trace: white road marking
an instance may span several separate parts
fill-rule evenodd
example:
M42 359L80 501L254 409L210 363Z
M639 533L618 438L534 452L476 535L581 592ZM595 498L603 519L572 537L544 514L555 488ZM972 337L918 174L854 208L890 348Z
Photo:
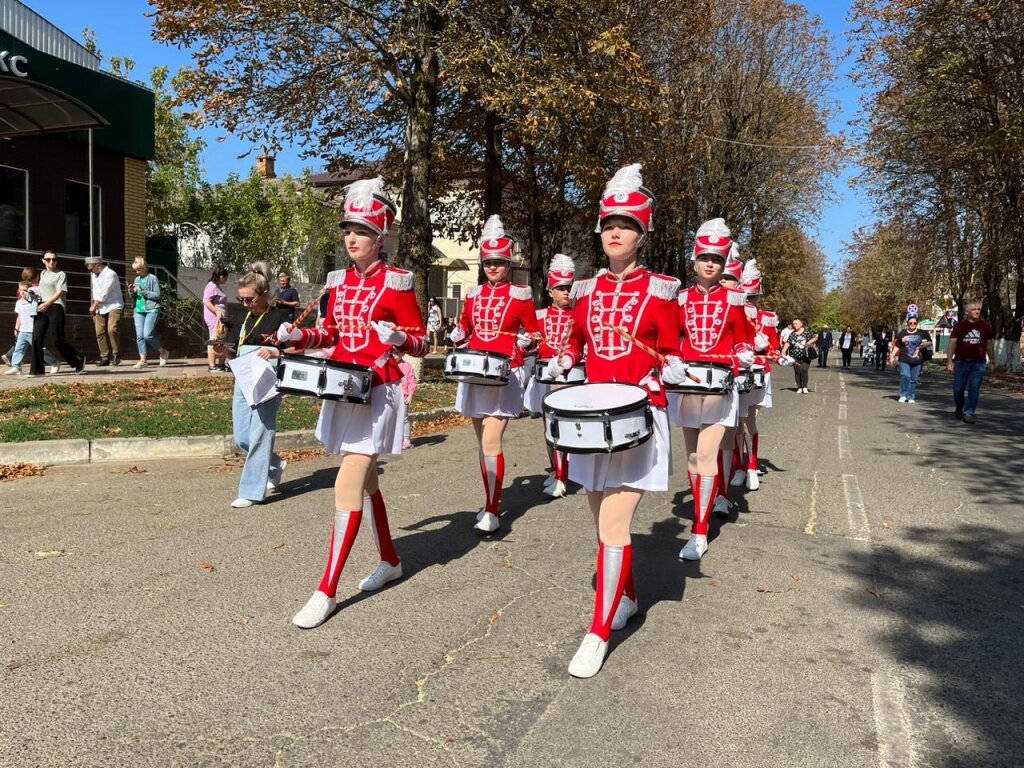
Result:
M838 407L838 419L841 421L845 421L847 418L847 404L840 404Z
M852 458L848 428L845 426L838 426L838 435L839 457L841 459L848 459Z
M842 477L848 513L849 527L856 540L867 541L870 536L869 524L858 481L856 476L844 474Z
M840 392L840 396L839 400L842 404L847 402L847 394L845 390L844 390Z
M904 705L904 692L899 678L886 670L879 670L871 674L873 705L879 752L879 768L914 768L917 764L915 752L910 734L910 728Z

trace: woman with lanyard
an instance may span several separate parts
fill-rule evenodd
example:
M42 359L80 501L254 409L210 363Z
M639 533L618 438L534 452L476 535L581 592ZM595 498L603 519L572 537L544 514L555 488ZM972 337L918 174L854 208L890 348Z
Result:
M576 282L572 291L574 320L567 351L549 360L547 372L554 379L586 355L587 383L614 382L641 386L647 390L653 419L653 438L631 449L608 454L581 454L574 456L569 468L570 479L583 485L598 531L597 582L592 624L567 669L575 677L588 678L598 674L606 655L611 630L622 628L638 609L633 577L630 525L645 491L666 491L671 470L671 448L665 396L661 380L678 385L686 374L678 355L679 325L675 301L681 281L650 272L638 262L653 227L654 196L642 185L639 163L621 168L609 182L601 199L597 229L609 267L590 279ZM641 344L669 357L659 372L659 363Z
M263 501L267 493L275 489L280 480L285 462L273 452L277 415L281 402L280 394L255 405L249 405L237 380L234 388L232 409L234 442L246 455L239 484L238 497L230 504L234 508L245 508ZM234 323L226 341L214 346L215 354L223 358L229 346L236 350L236 360L253 353L266 360L276 360L280 355L277 345L276 332L287 313L275 307L270 293L271 275L269 268L265 263L260 262L250 265L250 271L237 280L237 292L245 313L243 320Z
M503 434L510 418L518 417L523 409L524 361L523 351L534 344L533 337L540 333L530 287L510 284L509 278L515 241L505 234L501 219L494 214L486 222L479 242L481 262L486 276L485 284L472 288L468 293L459 325L448 335L456 345L468 337L467 349L490 352L510 358L511 371L507 385L496 386L459 382L456 395L455 410L472 419L479 447L479 459L485 494L485 506L478 512L475 529L489 535L499 529L499 506L504 476Z
M557 254L552 258L547 275L548 292L552 302L547 308L536 311L542 337L538 351L538 366L545 365L547 360L557 356L567 343L572 321L570 306L570 290L574 281L575 267L571 258L563 254ZM543 492L553 498L561 498L567 494L568 468L568 455L546 445L551 470L548 478L545 482ZM542 413L543 398L553 387L531 375L524 397L524 405L533 415Z
M746 301L745 292L720 285L727 261L733 251L732 235L721 218L707 221L698 229L691 258L696 274L696 284L681 292L678 299L679 322L682 330L681 355L686 366L706 366L710 364L732 364L733 368L749 368L754 362L753 333L744 311ZM694 518L689 539L678 555L683 560L699 560L706 551L709 514L718 494L726 490L732 463L732 452L739 412L739 392L732 388L723 394L705 394L686 393L673 399L670 409L674 423L682 427L686 446L688 475L694 502ZM719 449L726 453L721 471L718 465Z
M818 337L811 331L805 328L803 321L797 317L792 320L793 331L786 337L781 356L791 358L798 393L807 394L808 390L810 361L812 357L811 347L816 343Z
M402 566L391 538L386 506L378 485L377 459L380 454L402 454L404 407L401 385L402 373L391 350L396 348L408 355L423 357L428 351L426 331L414 290L414 276L410 272L385 265L381 260L384 242L396 216L396 206L384 195L382 177L354 183L347 188L342 225L351 267L330 273L322 326L311 329L294 327L290 322L280 326L276 337L300 350L333 347L332 360L372 370L372 386L368 404L325 400L315 433L328 452L342 456L334 491L335 514L327 563L322 579L312 596L292 620L295 625L307 629L320 625L334 612L339 579L358 532L364 514L368 516L381 561L376 571L357 585L364 591L374 591L403 576Z

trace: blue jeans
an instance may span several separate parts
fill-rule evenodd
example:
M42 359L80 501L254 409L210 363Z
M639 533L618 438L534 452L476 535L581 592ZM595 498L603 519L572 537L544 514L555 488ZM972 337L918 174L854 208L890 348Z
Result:
M954 361L954 400L956 410L968 416L974 416L978 402L982 383L987 365L983 362Z
M20 368L27 352L30 352L32 347L33 333L29 332L20 331L17 336L12 356L10 358L11 366L15 368Z
M233 433L235 445L247 455L239 483L239 497L255 501L262 501L266 493L266 485L272 470L279 471L281 466L281 458L272 451L276 432L276 420L282 397L277 396L254 407L246 402L239 387L235 385L233 399Z
M147 343L156 353L162 349L162 345L155 335L155 328L159 319L159 310L144 313L134 312L134 319L138 352L141 357L146 357L146 353Z
M900 361L899 366L901 378L900 381L900 396L912 400L916 399L916 389L922 368L922 364L911 365Z

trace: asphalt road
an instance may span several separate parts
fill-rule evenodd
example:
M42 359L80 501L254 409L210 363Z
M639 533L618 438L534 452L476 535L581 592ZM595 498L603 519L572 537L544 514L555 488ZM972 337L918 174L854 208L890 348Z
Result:
M519 420L508 429L504 533L483 540L470 529L483 496L470 429L421 439L416 449L384 467L382 481L407 578L372 596L354 586L377 565L371 538L364 529L341 581L339 612L318 630L300 631L289 623L319 580L328 544L335 459L310 459L289 465L281 492L259 507L232 510L238 476L212 460L159 462L60 468L0 486L0 766L731 766L1015 766L1024 761L1024 524L1023 400L986 390L974 427L953 420L948 376L935 370L924 377L916 405L897 404L895 376L862 369L814 369L809 396L795 394L790 371L776 373L776 408L762 418L761 455L770 470L758 491L741 493L738 511L713 529L711 548L700 564L677 560L692 511L678 439L672 492L645 497L634 525L635 569L642 612L615 638L603 671L590 681L570 678L565 668L590 622L595 548L593 528L582 492L556 502L539 495L545 461L539 421Z

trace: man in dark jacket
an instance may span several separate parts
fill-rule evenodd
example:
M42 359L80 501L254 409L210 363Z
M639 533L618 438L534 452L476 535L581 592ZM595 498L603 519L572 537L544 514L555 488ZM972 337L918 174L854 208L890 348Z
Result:
M817 347L818 351L818 367L822 368L827 367L827 362L828 354L833 344L833 336L827 325L824 325L818 335Z
M875 370L886 370L888 357L889 345L893 336L889 330L883 329L875 333Z

